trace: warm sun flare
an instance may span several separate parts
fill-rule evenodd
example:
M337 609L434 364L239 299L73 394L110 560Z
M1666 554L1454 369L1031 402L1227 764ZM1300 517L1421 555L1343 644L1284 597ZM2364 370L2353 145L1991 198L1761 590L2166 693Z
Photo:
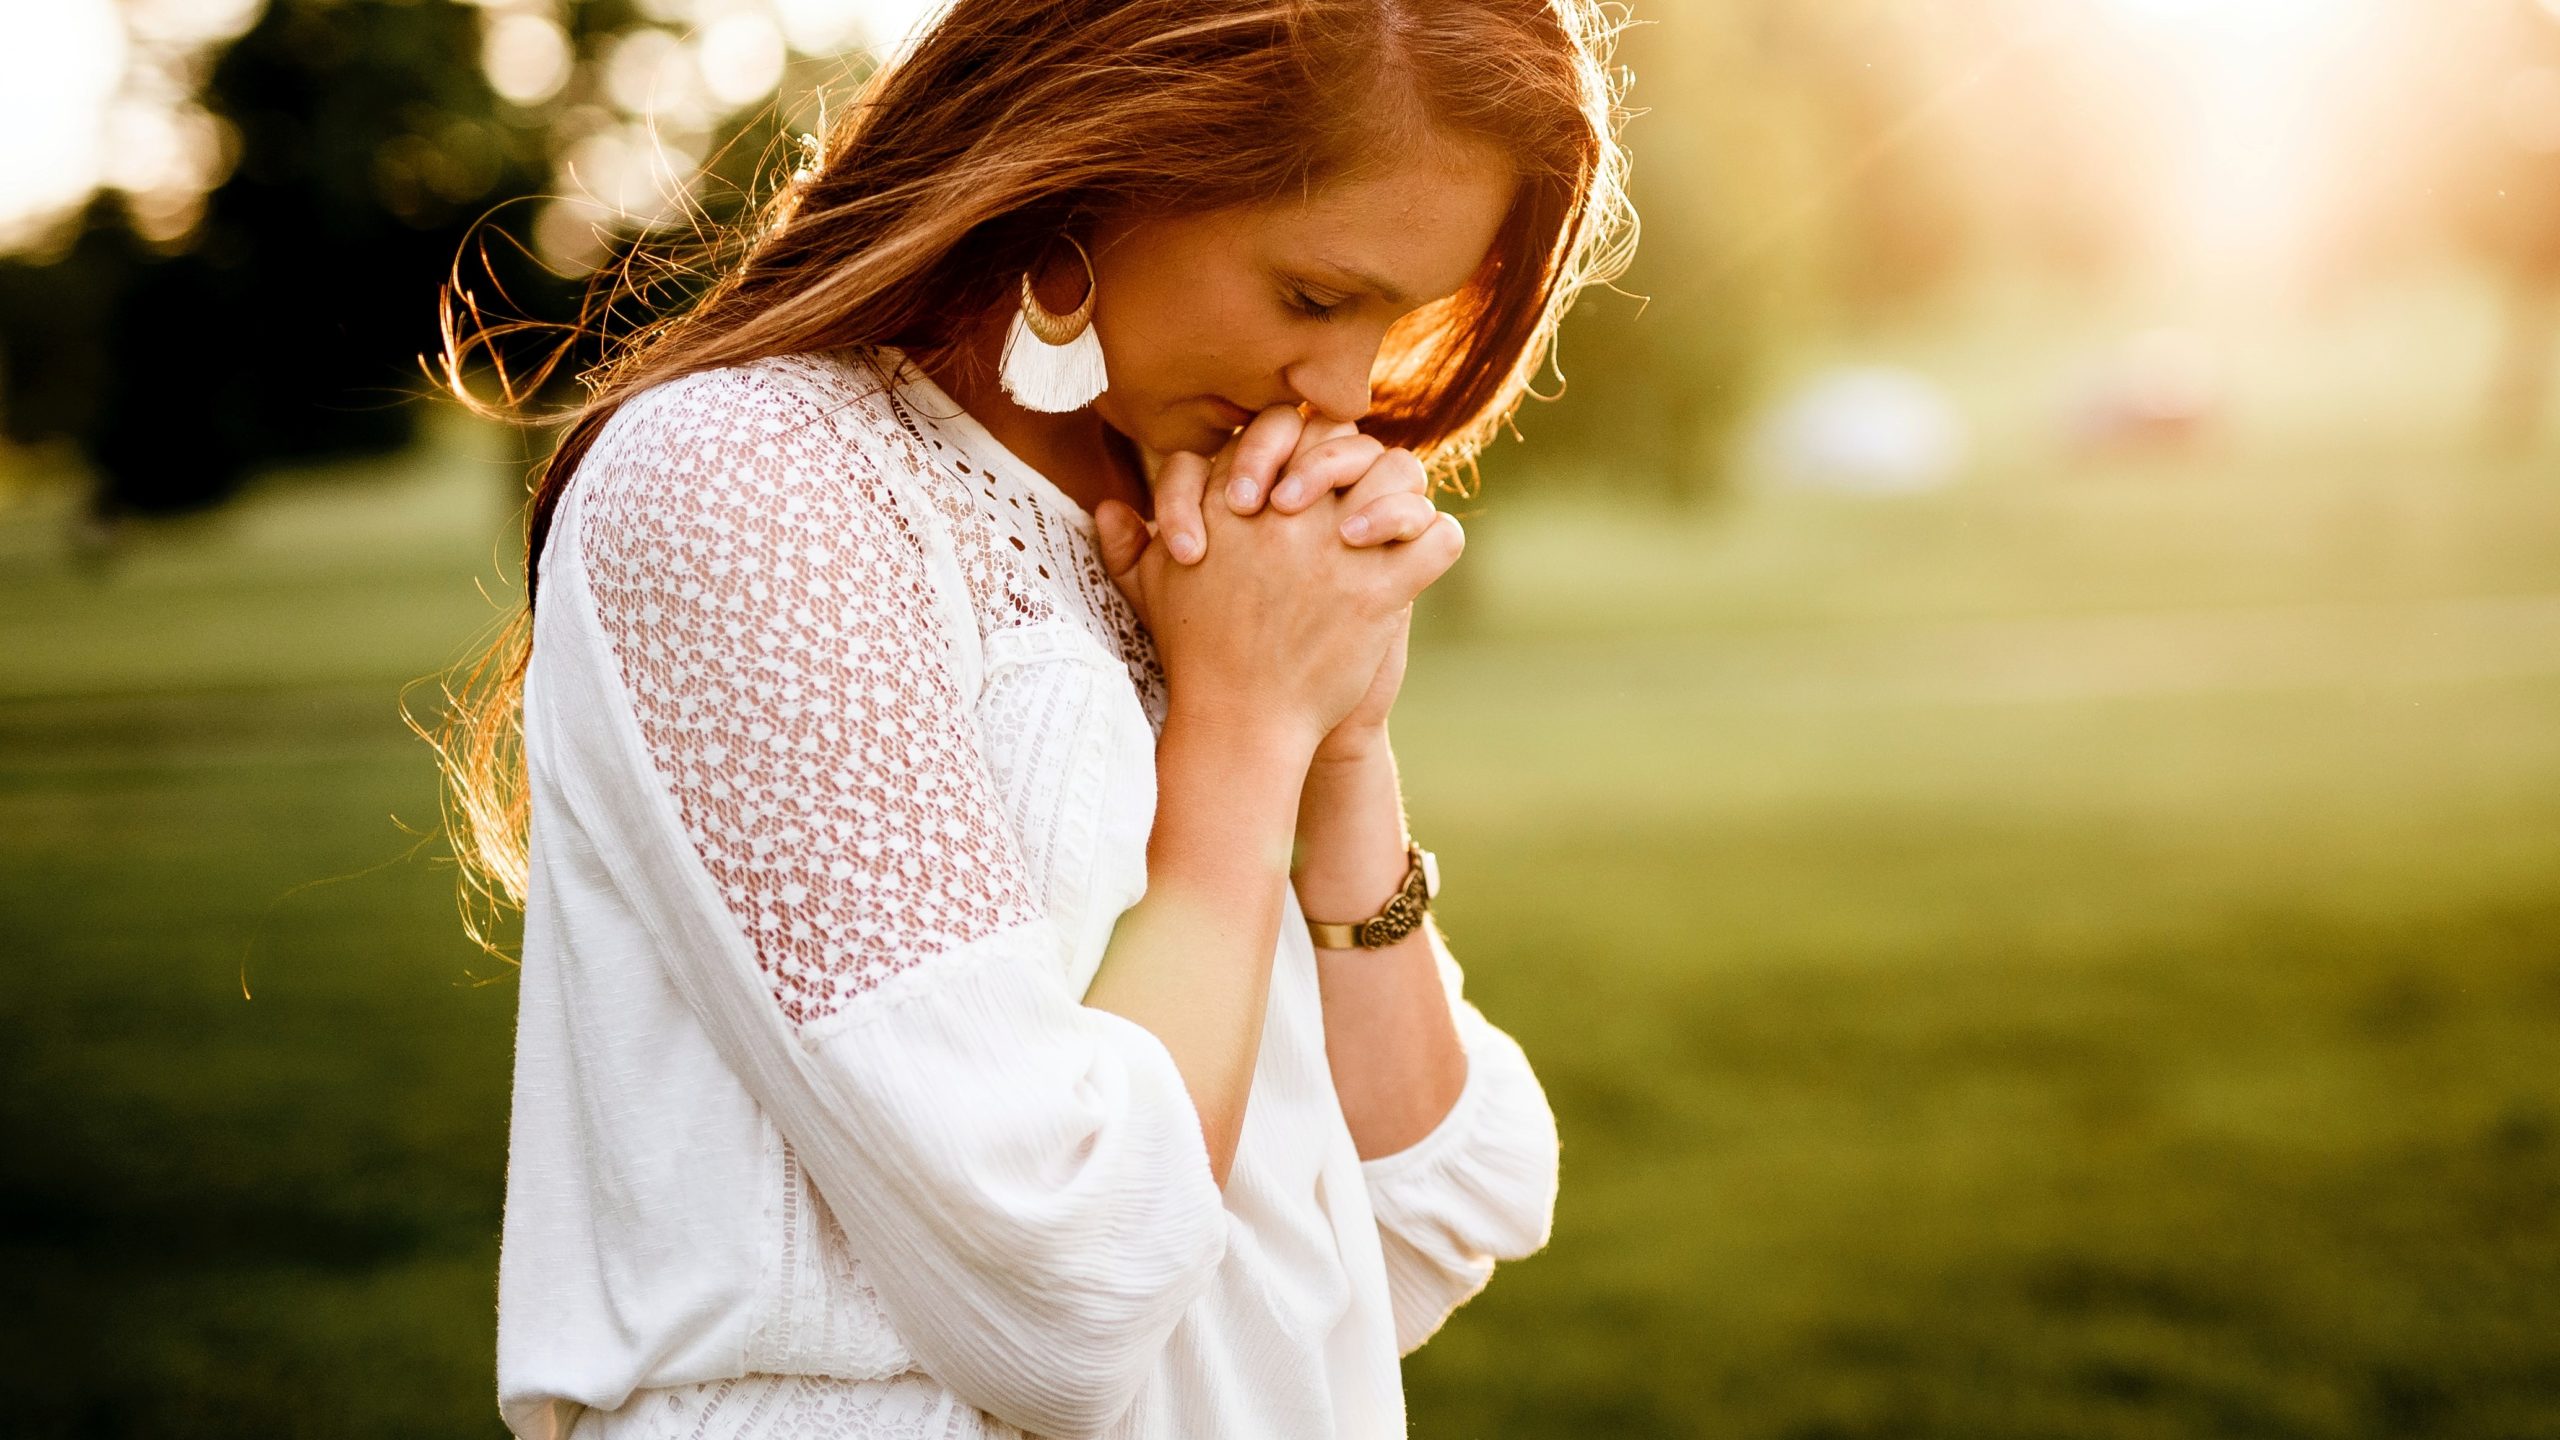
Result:
M2297 260L2317 222L2313 197L2335 156L2337 122L2326 80L2341 52L2371 36L2377 0L2087 0L2097 15L2163 82L2152 95L2150 123L2178 136L2180 158L2170 233L2181 256L2206 269L2244 278Z

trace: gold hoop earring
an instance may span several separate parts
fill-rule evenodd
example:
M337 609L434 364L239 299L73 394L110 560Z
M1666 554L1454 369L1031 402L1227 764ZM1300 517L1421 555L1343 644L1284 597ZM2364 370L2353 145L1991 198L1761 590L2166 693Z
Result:
M1049 310L1038 300L1029 271L1020 276L1020 299L1010 323L999 366L1001 387L1026 409L1057 414L1085 407L1108 386L1103 352L1092 322L1099 282L1089 255L1073 236L1064 236L1083 260L1088 276L1087 292L1077 310L1064 314Z

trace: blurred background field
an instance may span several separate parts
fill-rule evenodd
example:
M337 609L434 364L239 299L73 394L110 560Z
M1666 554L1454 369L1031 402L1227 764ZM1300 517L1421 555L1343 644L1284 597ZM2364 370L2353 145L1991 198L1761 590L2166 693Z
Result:
M1444 857L1447 926L1477 1002L1527 1046L1559 1112L1567 1167L1553 1245L1509 1267L1406 1367L1417 1437L2560 1437L2560 436L2551 424L2560 288L2560 8L2531 0L1839 0L1657 5L1626 39L1644 249L1621 294L1590 295L1563 332L1569 391L1489 455L1466 562L1430 601L1396 731L1417 832ZM507 603L527 440L418 398L437 282L484 205L559 273L515 272L537 314L620 246L665 235L720 188L652 195L644 175L700 161L745 186L850 46L892 35L903 7L820 1L67 0L1 20L0 251L0 1186L0 1428L33 1436L491 1436L494 1281L514 991L508 968L464 941L436 820L433 761L398 715ZM64 36L123 36L87 101ZM86 179L60 115L102 106Z

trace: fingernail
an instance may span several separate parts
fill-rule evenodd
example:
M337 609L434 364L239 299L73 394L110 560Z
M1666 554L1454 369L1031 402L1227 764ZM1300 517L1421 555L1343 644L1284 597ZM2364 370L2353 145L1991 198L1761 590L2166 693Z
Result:
M1181 562L1187 564L1197 559L1201 548L1200 540L1186 532L1179 532L1170 537L1169 544L1176 559Z
M1245 507L1252 505L1256 497L1256 486L1249 477L1239 474L1232 479L1228 488L1228 497L1232 506Z
M1273 493L1272 502L1275 506L1285 509L1292 509L1300 503L1304 489L1303 485L1295 481L1284 481Z
M1353 543L1364 541L1369 535L1371 527L1369 518L1364 515L1354 515L1345 521L1341 527L1341 533L1346 540Z

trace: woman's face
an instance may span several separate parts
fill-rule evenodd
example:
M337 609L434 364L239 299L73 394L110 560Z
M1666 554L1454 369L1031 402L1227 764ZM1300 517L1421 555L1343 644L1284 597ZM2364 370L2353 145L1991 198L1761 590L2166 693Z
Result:
M1094 327L1104 351L1109 386L1092 407L1106 423L1151 451L1213 453L1251 414L1271 405L1308 403L1321 417L1354 423L1369 411L1371 371L1387 328L1402 315L1453 293L1476 273L1511 203L1516 182L1494 151L1477 144L1407 157L1393 169L1340 183L1285 203L1109 227L1096 236Z

